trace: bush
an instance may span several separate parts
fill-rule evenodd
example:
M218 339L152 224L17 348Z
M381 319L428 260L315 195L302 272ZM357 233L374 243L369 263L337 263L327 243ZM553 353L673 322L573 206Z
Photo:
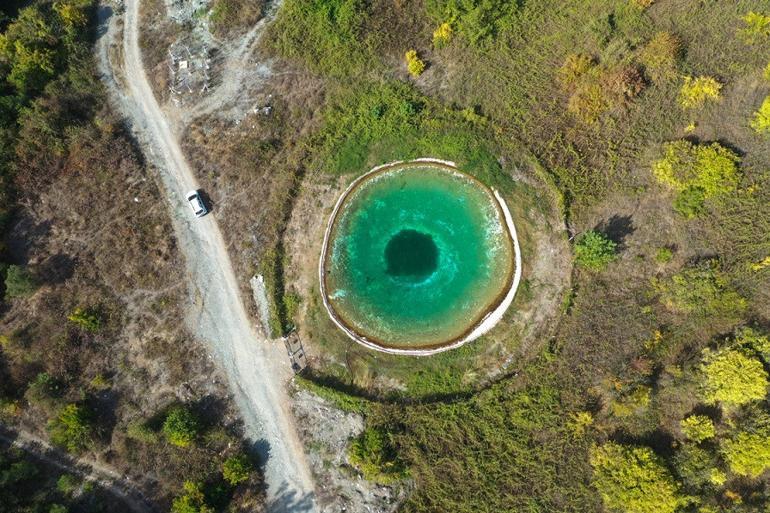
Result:
M194 414L186 407L182 406L176 406L170 409L162 426L162 430L169 442L174 445L180 447L187 447L193 442L200 432L200 428L198 420Z
M616 417L622 418L643 413L650 404L651 400L651 389L647 386L638 386L629 393L611 403L610 408L611 413Z
M618 67L605 71L600 78L600 84L610 99L610 104L614 107L624 106L629 100L634 98L640 94L646 86L645 80L637 67L632 65Z
M706 404L714 404L720 403L729 409L757 400L764 399L767 394L768 384L768 375L761 361L749 356L738 350L729 348L715 352L705 351L700 367L701 377L701 396Z
M593 124L597 122L603 113L609 109L610 105L600 85L593 83L586 83L578 86L574 93L569 98L567 107L567 111L586 124Z
M758 133L763 134L770 133L770 95L764 99L764 100L758 111L754 115L750 123L751 128Z
M513 17L517 11L518 3L508 0L428 0L426 7L430 15L435 19L440 21L451 20L457 31L461 35L472 45L478 47L492 39L498 34L512 25Z
M594 470L593 483L608 510L632 513L673 513L686 502L679 492L679 487L672 476L652 450L646 447L629 447L609 442L591 449L590 462Z
M90 332L97 332L101 327L102 321L98 312L94 309L77 307L73 311L67 318L71 322L83 330Z
M654 287L660 295L660 301L669 309L679 313L714 317L719 316L731 318L739 318L746 309L746 301L729 286L725 277L713 260L694 267L687 268L674 275L667 280L653 282Z
M705 191L702 187L696 186L691 186L678 193L674 200L673 205L674 210L687 219L693 219L705 213L706 209L705 205L706 197Z
M670 262L673 258L673 249L666 247L662 247L657 250L655 256L655 260L659 263L664 264Z
M406 469L399 459L387 432L383 429L367 427L361 435L352 442L348 454L350 462L359 469L367 480L373 481L383 484L390 484L406 476Z
M435 29L433 33L433 44L434 48L439 49L443 48L447 46L451 40L453 35L453 31L452 27L449 22L444 22Z
M37 287L35 280L26 268L16 265L9 265L6 271L5 284L5 296L6 300L12 298L23 297L31 294Z
M759 355L766 362L770 362L770 337L750 328L744 328L739 331L734 342L736 346L746 348Z
M742 432L730 439L724 441L721 445L721 451L731 471L738 475L753 478L757 478L770 467L770 434L765 431L754 433Z
M717 80L711 77L702 76L695 78L689 76L684 78L684 83L681 88L679 96L679 101L683 108L697 108L701 107L708 101L715 101L719 99L722 86Z
M70 474L62 474L57 481L56 487L58 491L65 495L70 495L76 490L79 485L79 480L74 476Z
M674 35L667 32L659 32L646 44L640 53L639 59L644 67L647 74L652 81L658 82L675 77L677 73L677 61L681 52L681 41Z
M709 417L702 415L691 415L680 421L680 426L685 437L693 442L698 443L708 439L713 438L716 434L714 423Z
M91 413L85 406L74 404L67 404L59 413L56 417L49 422L48 428L51 435L51 440L54 444L65 448L70 452L79 452L85 448L90 444L93 431L93 426L91 418Z
M739 167L740 157L731 150L716 143L697 145L685 140L681 140L664 144L663 149L663 157L653 164L653 175L662 183L681 193L689 188L701 188L705 199L736 190L739 179Z
M602 270L609 263L617 258L616 252L617 244L601 233L591 230L581 235L577 240L575 247L576 263L581 266L596 271Z
M565 87L569 87L573 85L583 76L595 66L595 61L591 56L581 53L574 53L567 56L558 73L559 82Z
M741 18L745 22L745 27L739 32L744 41L748 44L759 42L769 37L770 37L770 16L755 12L750 12Z
M248 480L254 469L254 466L246 455L240 454L226 458L222 466L222 474L224 479L233 486L237 486L239 484Z
M214 513L215 510L207 504L206 498L203 492L203 488L202 484L190 481L185 481L183 485L183 494L175 498L172 503L171 513Z
M412 49L406 52L405 57L408 71L415 78L420 76L424 71L426 66L424 61L419 58L416 51Z
M135 440L145 443L156 443L158 440L158 434L150 428L144 420L140 419L130 422L126 428L126 437Z

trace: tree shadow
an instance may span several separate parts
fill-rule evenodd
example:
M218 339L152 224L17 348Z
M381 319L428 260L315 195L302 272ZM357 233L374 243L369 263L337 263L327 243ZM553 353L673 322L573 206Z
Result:
M49 257L38 266L38 276L44 283L51 284L59 284L64 282L73 276L77 261L68 255L62 253L58 253Z
M265 439L260 439L255 441L247 441L244 445L244 452L255 462L256 462L264 474L264 468L271 454L271 447L269 442Z
M13 224L6 237L6 246L9 257L9 261L13 263L26 263L29 259L33 248L39 245L42 240L47 237L51 230L52 222L48 220L38 223L28 214L24 213L20 213Z
M100 38L107 33L110 19L114 13L112 6L100 4L96 10L97 22L95 33L96 39Z
M625 239L634 232L636 231L631 215L625 215L621 216L616 214L609 218L609 220L599 223L595 228L595 230L603 233L611 240L617 244L620 249L625 248Z
M287 483L282 483L277 491L272 498L268 500L266 510L272 513L311 513L315 508L314 494L310 493L301 495L293 490L289 490Z

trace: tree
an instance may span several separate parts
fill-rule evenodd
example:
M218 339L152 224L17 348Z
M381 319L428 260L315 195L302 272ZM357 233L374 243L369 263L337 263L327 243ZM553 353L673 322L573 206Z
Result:
M63 447L70 452L78 452L85 448L90 443L93 430L90 411L84 406L72 403L65 406L56 417L49 422L48 428L51 434L51 441L55 444Z
M36 288L36 283L34 279L27 269L21 266L15 265L10 265L6 271L5 286L5 295L6 299L26 296L32 293Z
M713 422L710 418L703 415L692 415L687 417L680 422L680 426L684 435L690 440L696 443L699 443L707 439L712 438L717 434Z
M607 264L616 259L616 252L617 244L605 235L592 230L585 233L578 238L575 247L576 261L579 265L595 271L603 269Z
M213 513L214 509L207 504L202 485L198 483L190 481L185 481L183 485L184 494L174 499L171 508L171 513Z
M708 404L722 403L726 408L733 408L757 400L763 399L767 395L768 381L768 375L763 366L762 362L755 358L748 356L738 349L727 348L716 352L705 350L703 360L700 367L701 377L701 394L704 401Z
M163 432L170 443L179 447L187 447L192 443L198 434L200 429L198 420L192 412L187 407L181 406L175 406L169 410L162 428Z
M246 455L241 454L228 457L224 462L222 466L222 473L225 480L233 486L237 485L248 480L251 473L254 469L252 463Z
M721 447L722 453L732 472L738 475L753 478L757 478L770 467L770 433L765 430L756 433L742 432L730 439L723 441Z
M704 487L713 482L715 471L719 471L717 467L718 461L717 455L711 451L703 447L692 444L683 444L675 454L672 462L676 473L686 486L692 489L699 489Z
M590 461L593 468L593 484L600 494L607 509L613 511L620 511L628 513L672 513L687 502L679 491L679 486L652 450L646 447L630 447L607 441L604 445L595 447L591 450Z

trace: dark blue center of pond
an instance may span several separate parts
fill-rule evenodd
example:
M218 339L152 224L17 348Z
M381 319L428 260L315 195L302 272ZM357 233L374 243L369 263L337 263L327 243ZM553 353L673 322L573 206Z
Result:
M400 231L388 241L385 250L386 273L392 276L408 278L415 280L420 280L430 275L437 269L439 252L437 247L431 236L412 229L406 229Z

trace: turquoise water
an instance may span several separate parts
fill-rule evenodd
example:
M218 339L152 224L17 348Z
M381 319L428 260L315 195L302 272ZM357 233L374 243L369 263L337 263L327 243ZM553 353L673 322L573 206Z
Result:
M388 170L364 180L343 202L330 237L328 253L324 262L327 291L332 308L344 323L363 336L389 346L416 347L442 344L461 337L480 320L490 308L494 308L508 289L513 268L513 250L499 210L489 190L466 176L443 168L421 165Z

